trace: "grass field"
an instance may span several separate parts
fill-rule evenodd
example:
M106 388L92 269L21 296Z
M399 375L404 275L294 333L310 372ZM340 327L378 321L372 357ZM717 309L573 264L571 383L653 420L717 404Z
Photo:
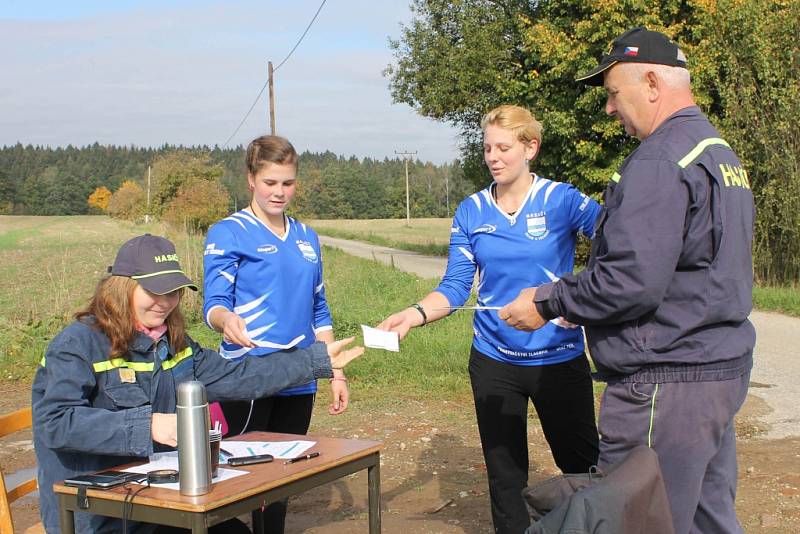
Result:
M404 250L408 250L430 255L447 256L452 219L436 218L422 218L420 219L411 219L407 226L405 219L390 219L368 220L349 219L337 220L311 220L307 222L320 234L346 239L353 239Z
M167 236L175 242L185 270L195 281L201 282L203 238L172 231L157 224L137 226L99 216L63 217L0 217L0 281L0 327L4 333L0 340L0 380L30 379L50 339L71 320L72 313L87 301L96 283L105 273L119 245L132 236L147 232ZM410 388L426 394L446 394L467 391L466 362L471 335L470 315L463 313L412 332L404 342L400 354L369 349L367 356L352 364L349 374L354 381L361 381L368 391L372 386ZM374 325L391 313L420 298L435 286L436 281L422 279L373 262L354 258L334 249L325 248L324 254L327 289L338 337L360 334L359 324ZM412 228L404 228L405 221L316 221L312 224L324 234L329 229L347 231L362 239L369 235L390 238L415 239L418 244L431 243L439 245L449 236L449 221L444 219L412 220ZM775 288L755 288L754 297L758 308L781 311L800 316L800 293L797 289ZM191 334L206 346L216 346L220 338L201 322L202 295L188 292L183 307L191 326Z
M148 227L134 226L105 218L106 217L0 217L0 253L11 260L0 264L0 277L5 282L0 287L0 324L5 334L0 340L0 380L29 380L50 339L71 320L69 316L91 296L94 285L105 273L119 245L131 237L146 232L168 236L176 243L183 267L198 284L202 278L203 238L174 232L154 224ZM361 383L358 389L363 395L378 386L384 392L400 386L428 395L448 395L456 391L467 392L466 360L472 333L469 314L457 314L447 320L415 331L403 342L402 352L397 353L368 349L367 354L347 369L351 381ZM420 298L434 287L435 280L423 280L370 261L354 258L334 249L323 250L328 297L338 338L360 334L360 324L375 325L386 316ZM190 322L190 332L200 343L214 347L220 338L201 322L200 296L188 291L184 309Z
M22 217L0 216L0 252L3 258L0 267L0 325L4 335L0 339L0 379L29 378L51 337L70 321L70 316L87 301L96 283L106 272L119 246L129 238L147 232L170 237L175 241L185 269L198 280L202 269L201 254L188 254L189 249L202 251L203 239L179 233L172 235L168 229L158 224L138 225L112 220L103 216L45 217ZM200 302L196 295L189 295L185 308L191 317L199 317Z

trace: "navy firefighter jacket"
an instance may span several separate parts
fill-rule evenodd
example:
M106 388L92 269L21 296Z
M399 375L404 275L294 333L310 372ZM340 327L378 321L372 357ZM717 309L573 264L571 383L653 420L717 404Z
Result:
M110 358L110 339L87 319L70 325L53 339L35 375L32 392L33 429L40 490L40 510L47 534L59 533L58 504L51 485L71 476L88 473L143 459L167 447L152 443L151 420L153 413L176 413L176 387L180 382L196 379L205 384L209 401L249 399L272 395L286 387L333 375L325 344L318 343L306 348L276 353L269 358L249 358L239 362L230 362L211 350L204 349L187 336L187 348L177 353L169 346L165 336L156 342L143 333L136 336L124 358ZM122 532L120 520L78 512L75 516L77 533ZM129 523L129 532L149 532L153 525Z
M601 374L644 382L724 380L740 376L751 367L756 332L748 319L752 306L752 245L755 208L748 176L734 152L695 105L676 112L664 121L623 163L605 190L603 211L598 219L588 269L539 288L535 300L546 318L561 316L573 322L585 325L592 358Z

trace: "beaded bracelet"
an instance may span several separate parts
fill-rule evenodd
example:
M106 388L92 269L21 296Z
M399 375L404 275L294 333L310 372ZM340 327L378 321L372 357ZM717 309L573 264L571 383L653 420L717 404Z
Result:
M347 382L347 378L345 377L332 377L334 378L330 378L329 381L331 383L335 381L340 381Z

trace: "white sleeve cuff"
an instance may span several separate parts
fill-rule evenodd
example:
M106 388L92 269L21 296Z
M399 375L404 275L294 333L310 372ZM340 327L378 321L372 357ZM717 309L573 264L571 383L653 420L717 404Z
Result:
M230 311L224 306L222 305L215 305L210 308L206 314L205 319L206 324L214 331L214 327L211 325L210 320L210 316L212 311L217 308L222 308L226 310L226 311Z
M315 335L325 331L333 330L333 329L332 325L326 325L315 328L314 327L314 331Z

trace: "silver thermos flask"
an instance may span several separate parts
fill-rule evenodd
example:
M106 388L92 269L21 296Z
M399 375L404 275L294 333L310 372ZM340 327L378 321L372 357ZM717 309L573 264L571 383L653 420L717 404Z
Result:
M209 441L209 411L206 390L203 384L198 381L189 381L179 384L177 390L177 429L180 494L190 496L204 495L212 490L211 459Z

